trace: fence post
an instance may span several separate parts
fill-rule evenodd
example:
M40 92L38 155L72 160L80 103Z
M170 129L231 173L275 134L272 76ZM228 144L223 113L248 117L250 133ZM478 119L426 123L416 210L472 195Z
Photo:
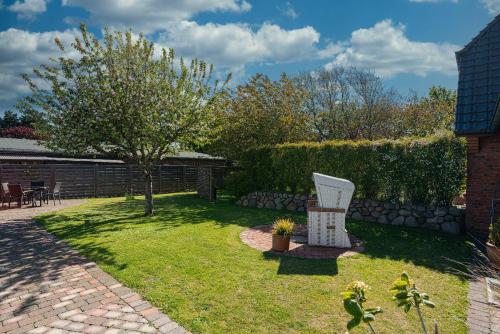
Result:
M162 165L160 165L162 164L158 165L158 194L161 194L162 192Z
M184 164L182 171L182 191L185 192L186 190L186 172L187 168Z
M50 187L52 190L55 185L56 179L55 170L55 166L54 164L50 164L50 179L49 181Z
M98 176L97 169L98 165L96 164L94 164L94 197L97 197L97 185L98 179L97 181Z

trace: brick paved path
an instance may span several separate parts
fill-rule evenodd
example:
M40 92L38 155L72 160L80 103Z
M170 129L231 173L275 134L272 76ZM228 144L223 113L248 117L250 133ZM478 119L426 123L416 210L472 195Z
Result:
M19 219L20 213L16 211L16 219L0 222L0 333L173 333L187 333L184 329L132 291L120 284L110 276L66 245L39 227L29 219ZM32 215L35 210L23 209L26 216Z
M500 334L500 309L490 305L487 302L486 285L484 279L476 281L471 281L469 287L468 299L469 303L467 324L469 329L469 334Z

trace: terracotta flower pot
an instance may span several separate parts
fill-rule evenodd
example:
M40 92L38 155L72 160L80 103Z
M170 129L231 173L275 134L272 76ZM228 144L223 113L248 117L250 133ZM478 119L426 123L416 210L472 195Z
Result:
M285 236L273 234L272 237L272 250L280 252L283 252L289 250L290 236Z
M486 243L486 248L488 257L492 263L496 268L500 268L500 247L498 247L494 245L489 242ZM274 246L274 241L273 244Z

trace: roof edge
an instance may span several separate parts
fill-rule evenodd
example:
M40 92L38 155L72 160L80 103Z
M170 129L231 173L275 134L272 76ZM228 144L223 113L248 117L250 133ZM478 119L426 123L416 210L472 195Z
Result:
M500 14L498 14L492 21L488 23L488 25L479 32L469 43L465 45L462 49L455 52L456 56L459 56L466 51L472 47L489 29L495 24L500 21Z

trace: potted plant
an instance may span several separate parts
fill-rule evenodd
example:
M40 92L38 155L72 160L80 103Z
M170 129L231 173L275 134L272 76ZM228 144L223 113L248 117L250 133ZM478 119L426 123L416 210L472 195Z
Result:
M280 218L275 221L273 225L272 234L272 250L276 251L281 252L287 251L289 249L290 237L292 235L294 227L294 223L291 219L287 218Z
M490 226L489 237L486 246L488 257L492 263L495 267L500 268L500 219L496 220Z

